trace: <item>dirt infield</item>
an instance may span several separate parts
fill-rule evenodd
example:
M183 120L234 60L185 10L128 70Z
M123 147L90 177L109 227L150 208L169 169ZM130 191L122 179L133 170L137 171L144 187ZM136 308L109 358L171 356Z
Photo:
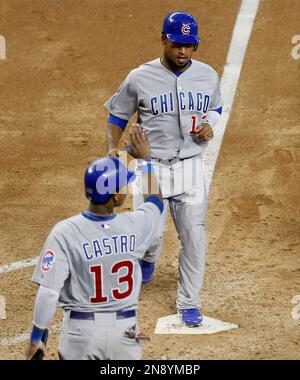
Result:
M300 34L299 25L300 2L296 0L281 1L277 0L261 0L246 56L233 109L223 142L211 188L207 224L209 235L206 275L203 293L203 311L206 315L239 324L240 329L210 336L168 336L154 335L154 328L158 317L175 313L175 299L177 288L177 261L178 241L173 225L169 222L169 230L154 280L142 289L139 317L143 331L152 338L144 346L144 359L251 359L266 358L300 359L300 319L292 319L292 298L300 292L299 235L299 158L300 60L292 59L292 35ZM160 30L164 15L170 11L182 8L182 1L172 0L158 1L92 0L2 0L0 4L0 34L5 37L7 45L7 60L0 60L0 186L1 217L0 222L0 265L34 257L38 254L42 244L53 224L84 209L86 204L83 194L83 175L86 165L97 157L105 154L105 126L107 114L102 104L116 89L129 70L146 61L159 57L161 53ZM203 41L194 57L211 65L222 75L233 28L240 4L239 0L192 0L184 2L184 9L194 14L200 22L200 32ZM0 340L22 334L30 330L36 287L30 281L33 267L0 274L0 294L6 298L7 319L0 321ZM25 342L0 346L0 359L22 359ZM58 334L52 334L49 340L49 359L56 358ZM59 323L61 316L59 311L53 324Z

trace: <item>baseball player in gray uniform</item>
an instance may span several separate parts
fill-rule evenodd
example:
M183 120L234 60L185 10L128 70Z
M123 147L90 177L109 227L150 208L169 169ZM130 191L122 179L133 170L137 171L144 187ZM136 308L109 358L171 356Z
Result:
M110 112L107 129L108 155L118 156L118 145L128 121L137 111L137 121L147 131L150 141L152 161L160 183L165 204L169 206L172 217L176 227L181 244L179 255L179 285L176 303L179 314L186 325L191 327L200 325L202 320L200 295L204 275L206 242L205 221L207 198L202 155L209 142L213 137L213 132L222 112L222 104L218 75L210 66L192 58L193 52L197 49L199 41L197 20L190 14L183 12L175 12L166 16L163 23L161 40L163 47L163 57L146 63L131 71L117 91L105 104ZM144 284L151 280L155 269L155 264L162 249L162 235L165 228L165 211L160 227L160 236L147 252L141 264ZM142 195L137 180L134 201L135 208L142 202Z
M126 187L136 176L116 157L106 157L93 162L85 172L85 186L86 196L90 201L88 210L56 224L46 240L32 278L34 282L40 285L36 296L32 334L26 352L26 359L32 359L38 349L46 349L41 342L43 334L53 317L58 302L64 310L64 320L59 349L60 359L103 359L107 360L140 359L142 354L136 312L142 277L139 261L155 239L163 208L163 203L159 188L154 177L152 164L146 160L151 156L148 138L141 129L134 126L131 135L132 147L131 154L143 162L142 177L146 186L145 200L136 211L113 214L114 208L122 205L126 197ZM157 184L154 196L151 192L151 183Z

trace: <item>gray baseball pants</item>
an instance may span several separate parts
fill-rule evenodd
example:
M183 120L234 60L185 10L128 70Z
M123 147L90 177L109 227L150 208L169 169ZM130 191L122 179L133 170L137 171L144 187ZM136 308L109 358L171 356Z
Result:
M198 308L201 306L200 297L200 292L203 283L205 267L206 235L205 224L205 220L207 209L207 194L205 182L205 175L203 161L200 155L192 158L181 160L166 160L154 161L154 167L156 176L160 184L164 200L165 209L159 230L159 234L155 242L146 253L144 257L145 261L153 262L157 261L162 249L163 241L163 233L166 229L166 222L167 208L169 207L178 235L180 242L180 246L178 263L179 271L179 280L177 298L176 300L177 308L189 308L194 307ZM134 209L143 202L143 196L141 193L141 175L137 175L137 179L134 184Z
M136 317L125 318L119 319L117 312L94 313L94 319L81 319L77 312L77 318L72 318L71 310L67 310L64 314L63 328L60 339L59 350L58 350L60 359L65 360L139 360L142 356L142 346L135 338L134 333L138 329Z

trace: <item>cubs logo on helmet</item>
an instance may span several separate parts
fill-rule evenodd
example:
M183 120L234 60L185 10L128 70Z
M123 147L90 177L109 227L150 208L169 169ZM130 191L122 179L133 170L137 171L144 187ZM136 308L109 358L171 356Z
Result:
M187 24L183 24L181 29L182 33L182 34L187 35L191 34L190 33L191 27Z
M55 254L53 251L49 250L45 252L42 259L41 268L43 272L49 272L52 268L55 261Z

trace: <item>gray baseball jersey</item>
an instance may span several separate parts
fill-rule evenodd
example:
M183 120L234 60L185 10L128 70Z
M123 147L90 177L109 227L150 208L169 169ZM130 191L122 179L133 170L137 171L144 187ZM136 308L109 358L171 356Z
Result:
M200 125L206 117L208 111L220 108L223 104L220 92L219 82L217 73L209 66L193 59L189 68L178 76L163 66L159 58L141 66L131 71L116 93L105 103L111 114L121 119L128 120L138 110L138 120L149 133L152 157L163 159L170 159L175 157L186 158L202 154L208 143L191 136L190 132L195 130L196 126Z
M138 259L142 258L145 252L155 238L161 214L158 207L153 202L145 202L134 212L128 212L102 217L86 212L60 222L53 228L44 245L33 275L32 281L55 290L60 293L59 302L63 308L72 310L96 312L107 311L111 312L135 308L137 304L141 282L141 271Z

